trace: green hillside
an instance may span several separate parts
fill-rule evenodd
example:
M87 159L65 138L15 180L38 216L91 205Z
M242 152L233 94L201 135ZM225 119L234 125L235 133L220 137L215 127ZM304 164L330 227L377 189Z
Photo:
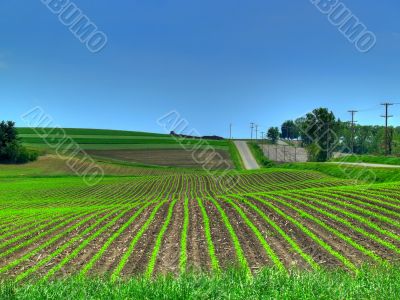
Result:
M68 135L96 135L117 136L135 136L170 137L166 134L150 133L146 132L130 131L119 130L97 129L92 129L70 128L31 128L21 127L17 129L20 135L32 135L36 136L37 132L51 134L61 134L65 133Z
M83 150L93 158L97 160L105 161L108 163L128 163L137 166L168 167L177 167L201 169L206 164L211 169L218 169L225 167L234 168L234 164L231 160L230 151L230 141L226 140L205 140L186 138L179 138L165 134L117 130L66 128L68 129L52 128L18 128L19 138L26 147L38 150L45 154L54 154L59 153L63 149L79 149ZM206 158L211 160L205 162ZM61 168L62 172L66 171Z
M50 148L47 144L61 144L65 138L64 133L76 143L80 145L83 150L108 150L131 149L180 149L184 145L189 148L198 145L202 148L211 145L216 149L225 150L229 149L228 141L210 140L202 141L195 139L178 139L166 134L150 133L144 132L115 130L93 129L75 129L29 128L18 128L19 135L23 143L27 146L38 148ZM39 136L46 133L46 140Z

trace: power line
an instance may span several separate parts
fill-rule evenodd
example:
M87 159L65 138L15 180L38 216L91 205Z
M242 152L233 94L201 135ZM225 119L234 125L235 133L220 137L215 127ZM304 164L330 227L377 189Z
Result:
M355 121L355 114L359 111L355 110L350 110L347 112L351 113L351 123L352 131L351 144L351 148L352 154L354 154L355 134L355 123L358 121Z
M325 123L327 124L327 143L326 141L327 145L327 153L326 157L328 161L330 158L330 151L331 153L330 148L330 126L328 126L332 123L330 122Z
M375 111L379 109L380 109L380 105L375 105L373 106L372 106L368 108L362 109L360 109L356 112L364 112Z
M258 126L256 123L255 127L256 131L256 141L258 141Z
M385 118L385 155L389 155L389 147L390 149L389 140L388 123L388 119L392 117L393 117L393 115L389 115L389 106L393 106L395 104L393 103L386 102L381 104L381 105L385 107L385 115L380 116L384 118Z

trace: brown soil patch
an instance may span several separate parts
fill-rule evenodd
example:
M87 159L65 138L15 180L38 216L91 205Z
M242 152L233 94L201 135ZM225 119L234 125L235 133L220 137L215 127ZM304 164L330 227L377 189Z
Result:
M187 250L187 254L188 258L187 265L188 271L193 269L198 270L209 270L211 266L207 245L204 230L203 220L201 212L196 199L189 199L189 224L188 233Z
M165 232L162 244L158 254L154 271L157 274L171 274L178 275L180 270L179 271L180 251L181 253L180 245L184 216L184 199L180 199L175 205L171 221L166 232Z
M227 151L223 150L215 150L215 152L207 150L203 153L203 150L199 151L187 151L183 149L148 149L146 150L88 150L86 151L89 155L111 159L150 165L181 167L201 167L206 164L207 169L226 169L227 165L231 168L233 168L233 164Z
M238 260L230 235L223 221L219 212L215 207L212 202L206 199L203 199L203 204L206 209L210 222L211 237L215 247L215 252L220 264L220 266L222 269L238 265Z

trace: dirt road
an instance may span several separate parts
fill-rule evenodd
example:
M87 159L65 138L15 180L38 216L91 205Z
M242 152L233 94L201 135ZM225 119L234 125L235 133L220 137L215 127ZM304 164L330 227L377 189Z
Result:
M246 142L244 141L236 141L234 142L240 154L243 161L244 165L247 170L259 169L260 168L258 164L252 154Z
M357 166L362 167L383 168L400 168L400 165L379 164L369 163L360 163L342 162L329 162L327 163L334 164L340 164Z

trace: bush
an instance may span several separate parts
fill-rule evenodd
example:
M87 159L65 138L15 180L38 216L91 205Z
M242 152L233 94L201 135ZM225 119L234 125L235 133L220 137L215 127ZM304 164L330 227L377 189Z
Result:
M21 147L20 150L19 154L16 160L16 163L26 163L28 162L37 160L39 153L38 152L33 150L29 150L24 147Z
M22 146L18 138L17 132L15 127L15 123L10 121L6 122L0 122L0 162L5 163L24 163L36 160L39 154L39 153L35 151L29 150Z
M242 171L240 170L244 170L244 168L242 160L237 148L233 142L231 141L229 141L229 150L232 161L236 169L237 170Z
M249 143L250 148L257 162L260 166L269 168L275 166L275 164L264 155L263 151L259 145L255 143Z
M15 142L8 143L0 149L0 162L7 163L26 163L31 161L35 161L38 158L39 154L37 151L29 150L18 143L19 142L13 141Z
M17 159L19 155L20 150L20 146L17 141L14 141L7 143L2 147L0 147L0 161L9 162L16 162Z

